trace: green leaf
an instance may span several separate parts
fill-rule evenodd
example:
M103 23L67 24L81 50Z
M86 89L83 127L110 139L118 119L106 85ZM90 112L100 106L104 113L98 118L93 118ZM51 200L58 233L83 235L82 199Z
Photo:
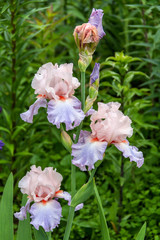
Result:
M45 232L41 226L39 229L39 230L34 229L34 232L35 240L48 240L47 234Z
M6 183L2 197L0 205L0 239L7 240L13 240L13 176L11 172Z
M96 183L95 185L95 180L94 183L94 190L98 206L100 218L101 225L102 239L105 240L110 240L110 237L108 228L104 213L103 207L101 201L97 188Z
M144 240L145 236L146 228L146 222L145 222L139 232L136 238L136 240Z
M29 213L27 213L27 219L23 220L24 221L19 221L18 227L17 236L16 240L32 240L31 227L30 222ZM27 195L23 195L22 201L22 205L23 207L26 203L27 199Z
M5 12L9 7L10 5L8 1L7 3L5 3L1 11L1 14Z
M11 133L8 129L4 127L0 127L0 130L3 131L4 131L10 134Z
M79 204L82 203L88 199L93 193L94 188L93 187L93 180L90 180L90 181L83 185L79 190L74 196L71 202L71 206L74 207L75 207Z

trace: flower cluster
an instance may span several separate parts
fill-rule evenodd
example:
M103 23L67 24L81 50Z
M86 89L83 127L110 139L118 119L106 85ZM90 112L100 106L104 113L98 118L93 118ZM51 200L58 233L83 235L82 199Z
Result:
M73 72L73 63L58 65L49 62L41 66L34 77L31 85L37 96L37 100L28 108L30 109L20 115L23 121L33 123L33 116L37 114L40 107L47 108L47 117L49 122L59 128L61 123L65 123L67 131L72 129L80 125L78 142L73 144L70 136L63 130L60 134L70 152L72 144L72 154L73 158L72 163L83 171L89 170L93 169L96 162L103 159L106 148L112 143L116 148L122 152L125 158L129 157L131 162L136 162L138 167L142 167L144 160L143 155L135 146L130 146L127 138L131 137L133 133L131 125L131 121L129 117L124 115L119 109L121 104L117 102L103 103L99 102L97 111L93 110L92 106L98 95L99 81L99 74L100 64L96 63L90 76L89 93L85 103L83 97L83 106L85 105L82 112L81 103L74 95L75 91L80 85L78 79L72 76ZM32 166L30 171L19 181L19 187L22 193L28 195L28 200L25 206L21 207L20 212L15 213L15 217L21 220L27 218L27 212L30 212L31 224L38 230L41 225L46 232L51 231L59 225L62 214L62 208L58 200L60 198L67 200L70 206L71 200L70 193L60 190L62 175L54 170L49 166L42 171L41 167ZM74 35L75 41L79 49L79 56L80 54L79 65L80 71L84 72L92 60L92 56L99 41L105 34L102 25L103 12L101 9L95 10L94 8L88 22L76 27L74 31ZM91 132L81 130L81 123L85 116L91 115L91 125L90 123ZM78 210L84 205L80 204L75 208ZM0 150L4 144L0 140Z
M129 157L131 161L135 161L140 168L143 164L144 160L142 152L139 152L137 148L129 145L129 143L126 138L132 136L133 132L131 125L131 121L128 116L124 116L122 112L119 110L120 104L116 102L111 102L107 104L102 103L98 103L98 111L95 111L91 116L91 123L90 125L92 132L85 131L81 131L78 143L72 145L72 154L73 158L72 163L78 167L83 171L85 171L87 165L89 170L94 169L94 163L99 160L103 160L103 155L106 149L107 145L114 144L123 154L125 158Z

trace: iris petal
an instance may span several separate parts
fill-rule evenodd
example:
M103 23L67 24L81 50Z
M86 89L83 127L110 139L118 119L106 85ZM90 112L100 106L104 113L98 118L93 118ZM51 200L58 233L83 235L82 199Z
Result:
M143 154L140 150L139 152L138 149L134 146L130 146L128 141L126 139L126 141L119 143L114 143L114 144L117 148L119 150L122 152L124 157L127 158L129 157L131 162L133 161L137 163L137 167L139 168L143 165L144 161Z
M62 214L62 209L60 203L55 200L49 200L51 201L35 203L31 206L30 212L32 220L31 223L34 227L38 230L40 226L42 226L46 232L52 231L55 228L60 224L60 218L62 217L61 212Z
M42 98L38 98L35 102L35 103L30 106L28 111L25 112L20 114L21 119L26 122L31 123L33 123L33 116L37 114L40 107L44 107L45 108L47 107L47 103L46 99Z
M70 130L79 125L84 118L85 116L82 110L81 109L81 102L75 97L70 97L70 98L62 100L51 100L48 104L48 111L47 109L48 117L48 121L54 125L56 125L57 128L60 128L60 123L65 123L66 125L66 129L67 131Z
M107 142L102 142L92 139L91 134L90 132L85 131L81 131L81 132L78 143L72 145L72 156L74 157L72 161L72 163L78 167L83 171L86 171L86 166L88 166L88 170L94 169L94 163L98 161L103 159L103 155L105 151L107 146Z

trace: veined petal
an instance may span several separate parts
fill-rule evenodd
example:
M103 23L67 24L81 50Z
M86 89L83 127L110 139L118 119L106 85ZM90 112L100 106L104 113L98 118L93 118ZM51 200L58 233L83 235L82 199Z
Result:
M143 165L144 161L143 154L140 150L139 152L138 149L134 146L129 146L129 142L126 140L120 143L112 143L124 154L122 155L126 158L129 157L131 162L133 161L137 163L137 167L139 168Z
M48 106L48 111L47 109L48 117L48 121L54 125L58 126L56 127L59 128L60 128L60 123L65 123L66 125L66 129L67 131L70 130L79 125L84 118L85 116L81 108L81 102L75 97L71 97L67 99L57 100L53 100L49 101Z
M20 212L17 212L13 215L20 220L23 220L27 218L27 212L29 212L30 204L32 200L29 199L26 204L25 206L21 207Z
M20 118L21 117L23 121L30 123L34 122L33 121L33 116L37 114L40 107L44 107L45 108L47 107L47 103L46 99L42 98L38 98L35 102L35 103L30 106L28 111L25 112L20 114Z
M72 145L72 156L74 157L72 161L72 163L78 167L83 171L86 171L86 166L88 166L88 170L94 169L94 163L99 160L101 160L103 159L103 155L105 151L107 146L107 142L101 142L96 140L91 137L91 133L90 133L86 131L81 131L81 132L78 143Z
M40 226L42 226L46 232L52 231L55 228L59 225L60 221L62 210L60 203L55 200L49 200L51 201L35 203L31 206L29 213L30 211L32 221L31 222L32 225L38 230Z

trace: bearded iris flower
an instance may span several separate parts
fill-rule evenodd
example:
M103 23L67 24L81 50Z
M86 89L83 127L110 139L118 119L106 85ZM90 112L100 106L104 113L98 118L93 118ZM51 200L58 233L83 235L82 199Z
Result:
M81 109L81 102L77 98L73 96L75 89L80 86L78 79L72 76L73 65L72 63L68 64L63 64L58 67L57 63L54 65L51 63L46 63L40 67L34 78L32 82L32 88L35 89L35 94L38 94L37 99L33 105L31 105L28 111L20 115L22 119L27 122L32 123L33 121L33 116L37 114L40 107L47 107L48 121L59 128L60 128L60 123L66 123L66 130L70 130L79 125L82 120L86 117ZM49 102L46 101L49 100Z
M96 161L103 159L103 155L106 149L107 145L114 144L116 148L120 150L125 158L129 157L130 161L134 161L137 163L137 167L142 167L144 160L142 152L138 151L137 147L131 146L126 138L132 136L133 132L131 125L131 121L129 117L124 115L119 109L121 103L115 102L111 102L106 104L102 103L98 103L98 111L94 111L94 112L91 116L91 123L90 125L92 132L85 131L81 131L78 143L72 145L72 154L73 158L72 163L78 167L83 171L87 170L86 167L87 166L89 170L93 169Z
M14 216L20 220L23 220L27 218L27 212L29 212L31 216L31 224L38 230L41 225L47 233L52 230L60 224L60 219L62 216L62 209L60 203L58 202L58 198L63 198L68 201L69 206L70 205L71 199L71 195L67 192L60 190L60 187L62 179L62 175L54 170L53 171L52 167L45 168L42 172L41 167L37 167L33 165L30 172L26 172L28 173L21 179L18 185L22 193L28 195L28 200L25 206L21 207L20 212L15 213ZM80 209L84 206L82 204L78 204L76 211ZM34 203L31 205L32 201Z

